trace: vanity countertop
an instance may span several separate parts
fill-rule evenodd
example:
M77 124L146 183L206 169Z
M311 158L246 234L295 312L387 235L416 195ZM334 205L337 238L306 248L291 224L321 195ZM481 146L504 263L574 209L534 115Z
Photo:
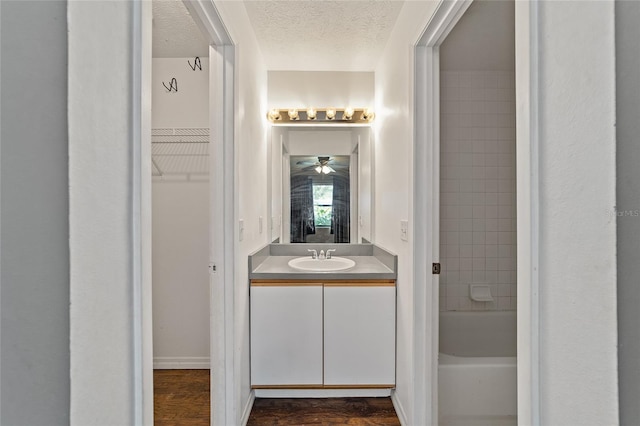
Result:
M287 264L291 259L308 256L307 249L326 250L327 246L306 244L272 244L249 256L249 280L266 280L270 279L285 280L375 280L397 279L397 256L371 244L339 246L341 254L336 256L350 259L355 261L355 266L347 270L335 271L303 271L292 268ZM327 248L336 248L334 244Z

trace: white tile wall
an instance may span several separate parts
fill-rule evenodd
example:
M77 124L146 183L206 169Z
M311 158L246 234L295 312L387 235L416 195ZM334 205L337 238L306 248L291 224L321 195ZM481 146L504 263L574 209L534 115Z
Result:
M516 310L516 232L515 81L513 72L497 71L442 71L441 76L441 194L440 258L442 263L440 302L440 310ZM487 283L490 287L494 302L475 302L469 298L469 286L473 283Z

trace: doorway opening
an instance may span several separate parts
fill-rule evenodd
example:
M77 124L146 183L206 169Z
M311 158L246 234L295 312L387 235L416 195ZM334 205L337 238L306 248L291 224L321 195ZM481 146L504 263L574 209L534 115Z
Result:
M151 145L152 229L151 233L152 273L154 416L156 423L161 424L189 413L200 421L210 423L210 314L208 265L209 261L209 195L211 191L209 183L209 46L182 2L153 1L152 6L153 20L151 82Z
M439 47L440 99L440 230L439 324L438 399L439 425L467 423L517 425L517 344L516 205L515 22L515 2L475 0Z
M440 199L444 194L444 179L442 195L440 178L441 156L440 147L441 129L441 88L441 46L473 2L466 0L440 3L415 48L415 110L414 179L416 183L414 191L414 217L423 217L429 220L415 222L414 258L419 259L432 259L434 268L417 262L414 266L415 296L418 319L414 335L415 342L416 373L426 378L415 386L415 400L417 405L424 403L424 410L416 410L416 418L435 424L439 423L438 367L439 349L440 301L445 309L448 293L440 294L440 260L446 261L449 252L441 252L440 233L442 224L443 237L458 241L458 286L465 283L460 283L460 233L449 235L441 218ZM523 423L537 424L539 413L537 358L538 354L538 276L537 271L538 253L538 190L537 97L535 93L538 77L536 53L538 20L537 4L515 4L515 25L517 29L515 37L515 91L517 95L516 127L517 141L516 159L517 207L517 277L517 417ZM462 295L460 287L451 290L451 307L462 302L460 298L470 298L470 286L473 282L473 247L471 247L471 282ZM473 185L472 181L471 209L465 209L465 219L471 219L471 246L473 246ZM460 198L459 183L457 197L447 195L447 203ZM476 291L486 292L486 283L480 282ZM461 161L450 157L443 153L443 161ZM473 169L473 150L470 157L465 154L465 161L470 161ZM485 281L486 277L486 226L485 222ZM502 297L512 297L514 287L509 287L510 295ZM455 207L445 212L455 214ZM478 248L476 254L480 257L482 249ZM457 142L459 158L460 138ZM480 260L475 266L480 270Z
M237 385L233 364L233 341L228 338L234 334L233 275L234 256L233 237L234 210L233 205L234 187L228 183L233 181L234 171L233 153L234 141L234 86L235 48L212 2L157 2L180 9L172 14L173 18L192 19L205 42L208 55L198 56L199 52L187 54L182 71L191 77L199 74L210 85L204 92L205 102L208 108L206 124L186 122L186 114L174 111L169 118L185 120L176 125L157 127L152 137L151 105L153 88L152 65L153 50L152 4L147 3L139 6L139 20L134 21L134 29L139 36L134 41L134 51L139 52L140 98L134 100L141 116L134 122L141 138L135 139L140 156L133 164L134 172L140 175L141 186L134 186L139 192L140 210L134 220L140 220L140 259L134 259L134 267L140 270L141 282L134 313L141 318L139 327L135 329L134 340L138 346L140 386L136 389L140 410L136 415L141 419L153 419L153 366L152 273L152 173L157 174L156 179L181 179L191 182L197 181L208 187L208 201L207 226L203 233L208 236L208 243L203 252L209 259L197 267L207 271L206 296L208 331L208 361L210 370L207 381L210 398L210 424L235 424L234 389ZM156 84L163 95L176 95L194 90L195 82L186 76L164 75ZM190 360L192 367L202 365L207 361L196 356ZM152 138L158 143L154 157L152 150ZM189 169L189 173L177 173L179 168ZM179 142L180 152L173 152ZM183 366L185 358L177 357ZM198 199L202 209L202 198L192 197ZM208 144L209 138L217 143Z

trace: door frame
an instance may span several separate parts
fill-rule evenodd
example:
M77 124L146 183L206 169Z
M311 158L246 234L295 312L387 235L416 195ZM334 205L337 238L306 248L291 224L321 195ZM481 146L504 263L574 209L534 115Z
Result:
M153 372L153 329L152 306L152 239L151 126L152 37L152 2L136 1L132 3L132 78L132 148L131 152L132 184L132 219L131 226L133 301L133 393L134 397L133 412L135 424L152 425L154 413Z
M209 43L210 80L209 84L210 152L210 261L209 265L210 289L210 383L211 425L235 424L238 417L234 396L240 380L235 373L234 339L235 333L234 293L235 237L235 161L234 156L235 90L235 46L212 0L182 0L187 9Z
M414 340L414 423L438 425L439 276L431 273L428 261L439 262L439 220L440 144L440 78L439 47L474 0L443 0L438 5L415 46L414 126L414 197L413 218L429 218L424 221L414 220L414 299L415 317ZM518 342L517 356L518 380L518 424L523 425L539 425L539 350L538 249L539 245L538 192L539 185L538 112L538 2L516 2L516 98L517 156L517 222Z
M235 112L234 93L235 47L213 2L205 0L184 0L184 4L209 44L209 94L210 140L218 143L210 143L210 240L209 249L210 317L211 425L235 424L237 417L234 396L239 380L234 371L234 264L235 260L234 229L234 130ZM134 123L133 160L134 180L132 184L134 196L133 228L134 248L138 248L133 260L135 281L134 290L135 423L153 425L153 377L151 265L151 90L151 34L152 18L150 2L137 1L133 3L134 13L133 61L134 73Z

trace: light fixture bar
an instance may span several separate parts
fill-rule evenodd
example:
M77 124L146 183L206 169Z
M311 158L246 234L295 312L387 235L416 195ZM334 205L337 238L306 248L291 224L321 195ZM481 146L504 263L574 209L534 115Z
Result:
M353 108L349 107L345 108L316 108L310 107L308 108L277 108L271 109L267 114L267 119L273 123L288 124L324 123L346 124L344 123L362 124L372 122L375 116L371 109L367 108Z

